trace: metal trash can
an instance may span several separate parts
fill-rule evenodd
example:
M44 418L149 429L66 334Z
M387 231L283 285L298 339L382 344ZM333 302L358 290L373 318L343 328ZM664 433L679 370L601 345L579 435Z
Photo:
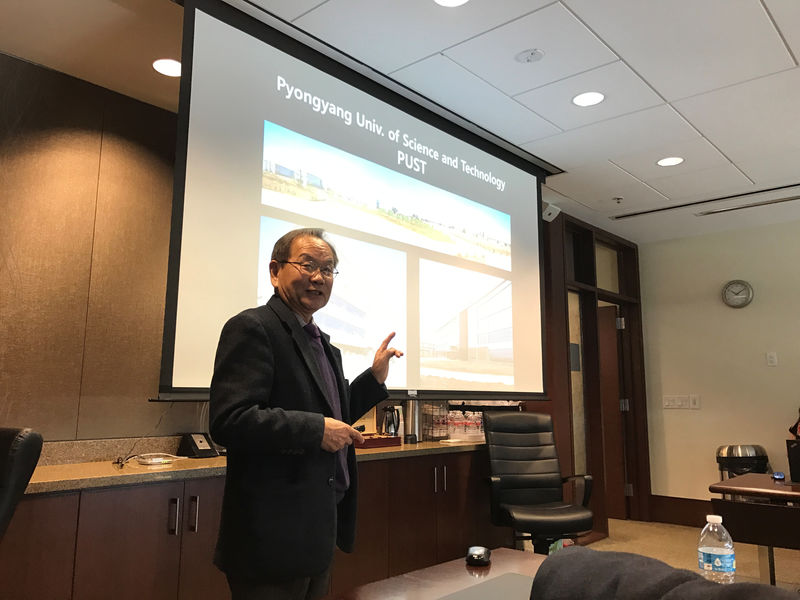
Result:
M765 449L759 445L726 445L718 447L716 454L716 458L719 468L721 481L749 473L769 473L768 457ZM758 501L757 498L735 495L723 494L723 499L728 500L748 502Z
M716 460L719 466L720 476L722 480L752 472L755 473L767 473L769 468L768 457L765 448L759 445L725 445L717 448L716 455Z

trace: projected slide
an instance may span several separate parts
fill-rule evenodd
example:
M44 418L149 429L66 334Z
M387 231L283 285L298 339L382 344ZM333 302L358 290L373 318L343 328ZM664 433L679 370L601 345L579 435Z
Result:
M266 302L273 293L268 268L273 243L296 226L325 228L340 258L331 300L313 316L343 354L345 377L352 378L371 365L376 347L391 330L398 333L393 344L406 352L402 359L393 360L387 385L394 390L479 393L512 392L543 394L541 286L539 247L540 211L538 169L503 150L321 56L221 3L188 6L191 42L184 52L177 174L185 160L185 179L176 178L175 229L170 265L161 388L208 388L222 325L237 312Z
M266 284L271 244L288 230L301 226L303 214L325 222L325 227L340 225L409 246L413 257L425 249L484 265L510 271L510 216L429 185L274 124L265 121L262 191L262 204L297 214L298 223L261 217L258 304L268 301L272 291ZM421 258L414 287L419 290L420 370L414 387L436 389L514 390L511 285L510 280ZM354 366L369 364L373 340L366 333L377 331L406 314L406 253L332 234L345 274L349 264L351 277L337 277L329 305L316 318ZM407 387L404 361L399 373L391 372L389 385ZM407 338L401 330L393 343L403 348ZM370 273L386 279L387 288L378 287ZM362 276L351 276L355 267Z
M509 215L456 195L274 124L267 121L264 125L264 142L262 194L263 204L287 210L409 244L507 270L511 270L510 249L511 239Z

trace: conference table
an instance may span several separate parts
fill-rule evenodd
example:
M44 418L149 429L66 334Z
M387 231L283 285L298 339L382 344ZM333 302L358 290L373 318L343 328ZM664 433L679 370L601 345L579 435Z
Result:
M718 482L709 486L709 492L723 494L723 499L712 498L711 502L715 513L722 516L724 525L735 541L759 545L759 567L762 581L775 585L774 556L774 547L800 549L800 483L774 481L770 474L749 473Z
M489 598L501 598L505 600L529 600L533 577L546 556L499 547L491 552L491 565L484 567L467 566L464 558L458 559L357 587L346 592L326 596L327 600L474 600Z

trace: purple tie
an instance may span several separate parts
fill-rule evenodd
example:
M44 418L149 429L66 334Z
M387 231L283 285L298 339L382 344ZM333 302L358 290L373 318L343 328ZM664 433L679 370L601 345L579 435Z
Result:
M342 421L341 403L336 380L333 368L325 352L321 339L319 329L313 322L309 322L303 328L308 336L320 371L324 381L326 396L334 418ZM347 467L347 447L337 451L337 466L335 476L335 486L337 497L337 503L344 496L344 492L349 488L349 473Z

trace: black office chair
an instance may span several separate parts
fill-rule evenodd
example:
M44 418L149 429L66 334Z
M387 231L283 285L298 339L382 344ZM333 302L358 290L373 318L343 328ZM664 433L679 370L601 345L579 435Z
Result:
M41 435L29 428L0 428L0 538L1 540L10 522L19 501L23 495L33 472L38 462L42 447L43 440Z
M526 412L484 412L484 426L490 462L491 484L491 514L493 525L513 527L516 540L531 539L536 553L548 555L549 546L558 539L573 538L592 529L592 512L587 508L593 479L587 474L562 479L553 434L551 415ZM577 488L583 487L582 504L568 504L563 501L563 483L573 481ZM581 494L578 488L576 498Z

